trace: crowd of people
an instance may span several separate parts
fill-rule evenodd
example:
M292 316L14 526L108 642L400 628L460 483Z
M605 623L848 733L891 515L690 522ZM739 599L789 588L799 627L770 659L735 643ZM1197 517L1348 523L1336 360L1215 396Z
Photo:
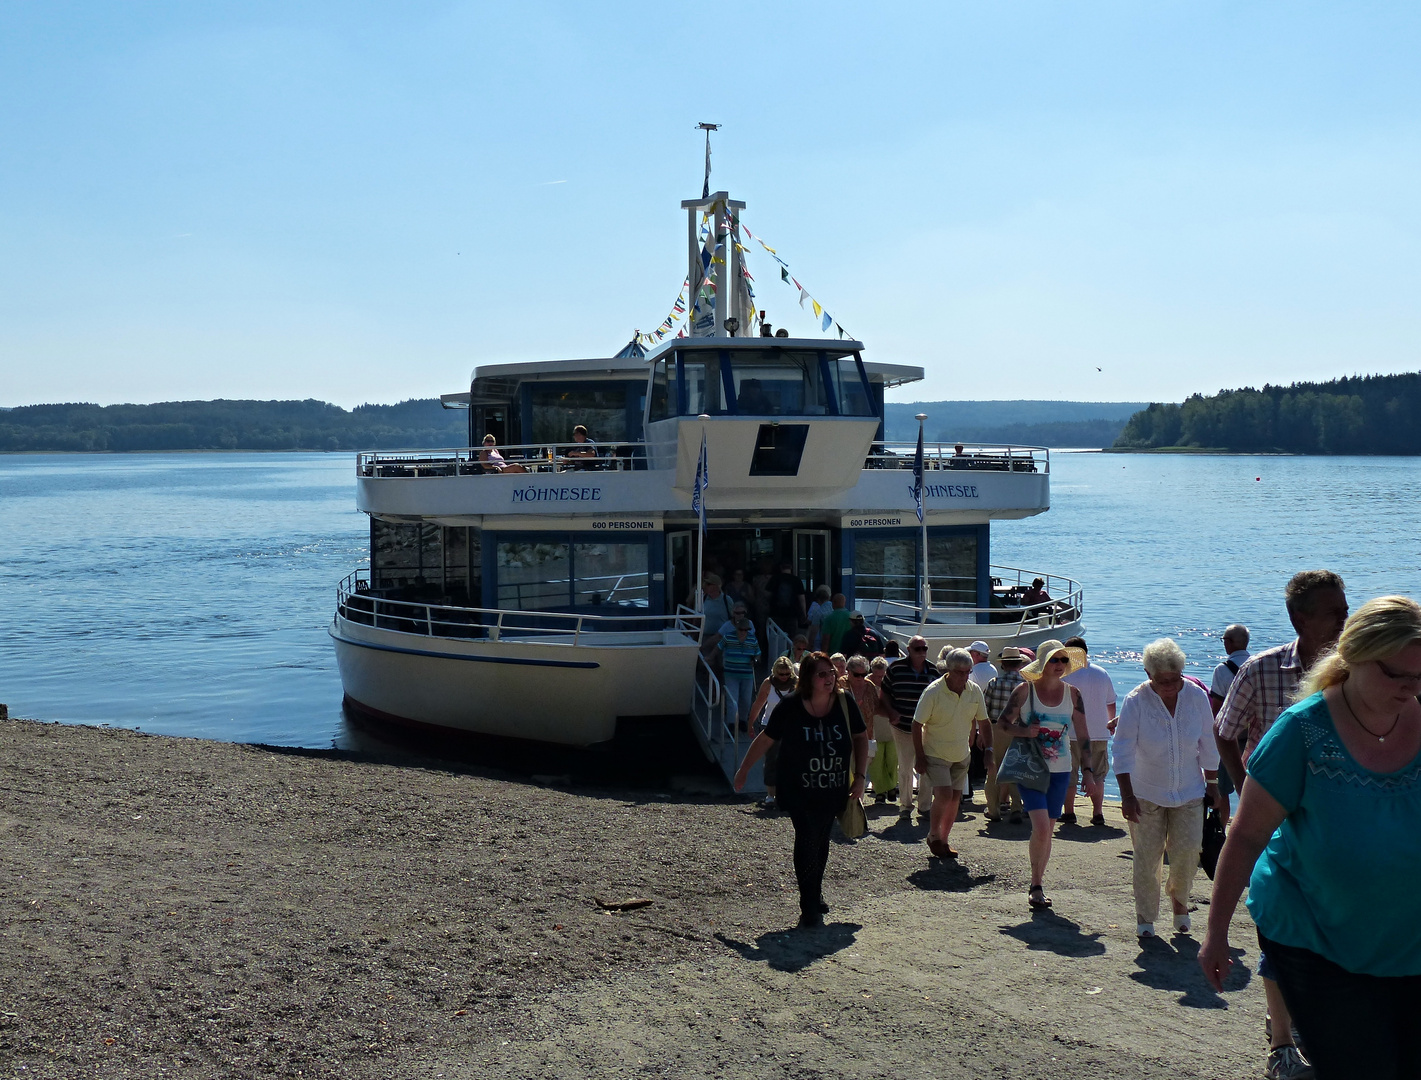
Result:
M822 889L832 824L851 799L897 800L900 823L919 814L930 859L959 860L949 838L970 788L975 754L983 771L986 829L1029 818L1030 909L1052 908L1045 879L1057 825L1074 824L1077 794L1090 801L1092 826L1104 826L1105 779L1112 767L1132 845L1132 884L1136 933L1142 941L1157 937L1162 883L1175 935L1193 932L1189 900L1200 866L1206 811L1228 823L1198 960L1209 983L1221 990L1232 963L1229 929L1244 889L1259 939L1259 970L1266 998L1264 1075L1274 1080L1421 1076L1421 1043L1409 1036L1409 1019L1421 989L1421 944L1414 927L1421 777L1421 606L1399 595L1374 599L1349 616L1344 583L1335 573L1319 569L1293 575L1283 597L1295 639L1251 655L1247 627L1232 624L1221 635L1226 657L1207 684L1186 674L1187 656L1171 638L1153 641L1142 649L1143 680L1117 704L1113 683L1079 638L1001 649L993 661L985 642L942 649L933 661L926 639L914 636L898 658L842 648L858 620L826 589L804 613L814 629L774 663L742 719L756 734L734 780L739 791L756 762L766 761L767 807L784 809L794 824L801 927L819 926L827 909Z

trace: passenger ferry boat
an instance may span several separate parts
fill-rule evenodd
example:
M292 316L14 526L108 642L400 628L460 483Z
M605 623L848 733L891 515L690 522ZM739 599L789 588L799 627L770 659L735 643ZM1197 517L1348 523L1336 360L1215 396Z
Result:
M866 361L858 340L736 335L758 317L738 272L739 203L719 192L682 204L689 218L690 280L712 285L715 298L690 312L689 331L646 356L636 340L614 357L478 366L467 393L445 395L445 405L469 409L469 447L438 451L364 452L357 457L357 506L371 518L371 565L340 582L331 631L348 706L383 720L577 746L610 741L623 717L692 717L706 749L731 770L740 747L726 720L718 682L698 650L702 617L694 608L700 568L744 569L746 578L788 562L810 596L820 584L842 593L886 636L902 641L922 632L934 648L985 638L994 650L1078 631L1083 591L1068 578L991 564L990 521L1038 515L1049 507L1050 454L1045 448L990 445L924 448L921 526L915 510L914 446L883 443L884 391L923 378L922 368ZM786 650L796 627L762 623L767 657ZM1045 579L1051 602L1022 608L1019 597L1035 576ZM727 238L725 262L703 257L702 229ZM704 531L693 504L703 446L707 472ZM480 449L491 433L506 467L499 469ZM569 441L579 423L589 428L596 446Z

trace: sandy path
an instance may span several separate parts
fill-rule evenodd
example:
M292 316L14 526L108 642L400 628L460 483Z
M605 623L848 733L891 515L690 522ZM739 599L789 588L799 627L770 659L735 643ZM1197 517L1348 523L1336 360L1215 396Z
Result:
M823 931L784 931L795 915L788 824L732 799L622 790L561 790L450 769L419 768L107 730L9 721L0 728L0 1067L13 1076L677 1076L1246 1077L1262 1072L1261 989L1241 971L1222 997L1204 987L1187 938L1141 950L1133 937L1127 838L1122 829L1069 829L1057 843L1050 882L1056 911L1032 917L1025 906L1026 828L959 821L953 835L963 867L927 860L922 829L875 817L870 838L834 846L826 894L834 908ZM605 913L594 899L651 898L637 911ZM1254 953L1246 916L1239 916L1234 941Z

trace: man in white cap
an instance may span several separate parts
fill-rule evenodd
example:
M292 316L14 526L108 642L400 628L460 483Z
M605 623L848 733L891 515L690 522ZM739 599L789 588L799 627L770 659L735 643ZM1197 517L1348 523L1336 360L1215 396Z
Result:
M968 652L972 655L973 665L969 674L969 680L984 690L990 681L998 675L998 670L990 661L990 648L985 641L975 640L968 647Z

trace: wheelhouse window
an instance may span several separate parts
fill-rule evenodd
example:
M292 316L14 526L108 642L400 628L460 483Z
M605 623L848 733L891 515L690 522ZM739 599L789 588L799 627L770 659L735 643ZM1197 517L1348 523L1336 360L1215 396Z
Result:
M676 349L669 375L674 375L669 402L682 415L801 416L843 415L872 417L876 415L866 375L857 355L845 356L832 350L788 349L780 347L723 349L710 347Z
M497 606L504 609L525 610L561 610L568 606L571 574L570 543L534 541L499 541L496 552L497 574Z

